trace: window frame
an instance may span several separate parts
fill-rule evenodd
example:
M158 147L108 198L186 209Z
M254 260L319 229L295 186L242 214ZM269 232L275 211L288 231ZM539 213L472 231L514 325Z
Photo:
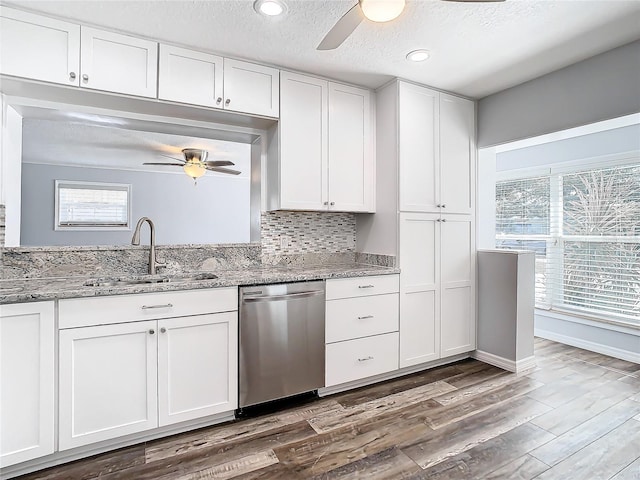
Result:
M509 181L546 176L550 179L550 235L521 234L494 235L496 243L501 240L547 241L546 256L546 275L551 279L553 270L562 271L562 266L552 262L562 262L563 255L557 253L564 252L564 241L590 241L589 236L564 235L562 226L563 216L557 210L561 208L562 200L562 176L592 170L623 167L629 167L640 164L640 152L627 152L623 153L564 162L556 164L549 164L533 167L496 171L495 182ZM558 302L564 295L562 281L559 286L553 283L547 290L545 295L548 302L544 304L536 303L534 308L542 310L561 314L578 316L582 318L619 325L636 329L640 327L640 320L623 314L616 315L610 312L594 310L577 306L566 305ZM606 239L609 243L623 240L630 240L634 243L640 242L637 237L617 237L613 236Z
M132 185L128 184L104 182L78 181L76 180L55 180L54 191L54 231L132 231ZM80 190L84 187L88 190L106 190L127 191L127 220L126 225L102 224L98 222L94 224L60 225L60 189L68 186Z

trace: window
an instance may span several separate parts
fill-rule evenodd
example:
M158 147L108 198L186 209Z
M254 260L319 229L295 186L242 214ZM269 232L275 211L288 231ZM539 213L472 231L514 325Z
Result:
M130 230L130 219L131 205L130 201L131 185L125 184L116 184L89 182L66 181L56 180L55 187L56 230Z
M511 179L498 182L496 190L496 243L498 247L533 249L536 253L536 303L538 307L576 311L588 315L613 319L628 323L640 324L640 161L633 164L598 168L575 167L571 170L550 169L548 175L529 178Z

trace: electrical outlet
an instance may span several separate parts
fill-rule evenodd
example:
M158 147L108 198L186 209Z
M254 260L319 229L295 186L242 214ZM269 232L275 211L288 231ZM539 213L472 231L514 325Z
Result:
M289 247L290 240L288 236L285 235L281 235L280 238L280 247L281 249L285 249Z

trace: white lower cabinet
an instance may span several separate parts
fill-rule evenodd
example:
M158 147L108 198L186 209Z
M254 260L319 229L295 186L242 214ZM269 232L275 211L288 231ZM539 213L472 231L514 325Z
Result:
M60 325L74 325L59 331L59 450L65 450L177 423L232 411L237 407L237 288L159 294L60 300ZM103 316L108 310L129 312L129 316L114 317L108 325L81 326L78 319L83 316L80 307L84 312L85 323L95 321L92 311L99 307ZM191 300L190 315L171 317L170 310L181 311L182 300ZM137 310L143 311L147 319L115 324L119 320L135 317ZM231 306L229 299L232 295L235 299Z
M327 280L326 289L326 326L325 337L326 345L325 386L330 387L393 371L398 369L399 346L398 341L398 275L383 275L379 276Z
M407 367L450 356L471 351L475 348L475 249L472 219L469 215L444 215L424 213L401 213L400 221L400 367Z
M145 321L101 326L95 326L63 330L59 334L60 361L59 370L59 400L60 404L59 433L59 449L63 450L139 432L157 427L157 362L156 321Z
M159 321L158 352L158 411L159 425L163 426L227 411L237 408L237 340L237 312L229 312L183 318L173 318Z
M31 303L0 306L0 467L5 467L54 453L54 420L55 416L54 395L55 360L54 355L55 333L54 302L37 302Z

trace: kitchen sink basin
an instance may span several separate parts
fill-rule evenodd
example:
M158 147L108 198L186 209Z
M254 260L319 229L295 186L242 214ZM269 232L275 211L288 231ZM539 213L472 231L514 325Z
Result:
M128 286L151 284L170 283L180 283L196 281L201 281L217 279L217 275L209 273L197 273L199 274L187 275L182 275L159 277L125 278L91 280L84 283L84 286L93 287L105 287Z

